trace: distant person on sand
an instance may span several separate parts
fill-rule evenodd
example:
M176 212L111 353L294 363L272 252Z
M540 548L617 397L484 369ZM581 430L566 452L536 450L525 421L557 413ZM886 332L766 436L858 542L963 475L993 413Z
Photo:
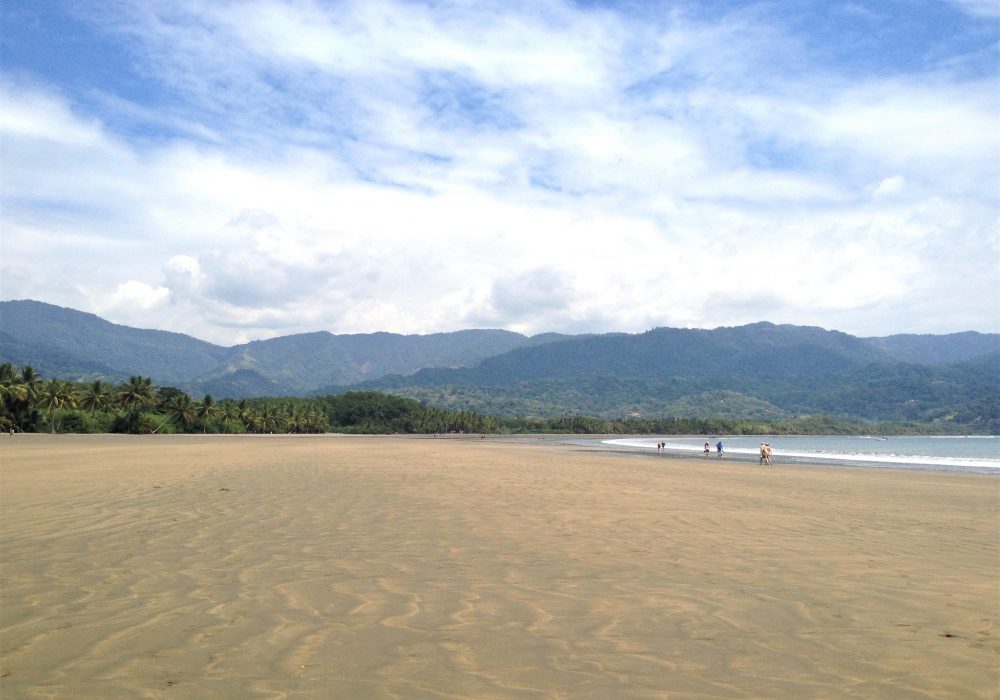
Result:
M707 440L704 444L704 458L706 458L707 459L710 453L710 445L708 441Z
M720 460L723 458L723 444L721 440L716 443L717 458Z
M9 432L10 438L13 438L15 434L15 430L13 426L12 425Z
M765 465L769 466L773 466L772 457L772 448L768 443L764 443L764 461Z
M767 457L766 443L761 442L759 453L760 457L759 464L761 465L765 465Z

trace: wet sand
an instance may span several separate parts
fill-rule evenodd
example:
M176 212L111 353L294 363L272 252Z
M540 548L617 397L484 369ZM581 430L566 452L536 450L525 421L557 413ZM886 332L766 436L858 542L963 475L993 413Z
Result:
M986 475L756 465L609 454L539 441L322 436L20 436L0 442L0 695L9 698L1000 698L1000 478Z

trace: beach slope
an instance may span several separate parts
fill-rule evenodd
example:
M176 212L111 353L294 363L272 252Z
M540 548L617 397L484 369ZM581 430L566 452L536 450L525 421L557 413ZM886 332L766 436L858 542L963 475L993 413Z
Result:
M0 695L12 698L838 698L998 698L1000 576L1000 479L990 475L751 465L609 454L539 441L323 436L18 436L0 443Z

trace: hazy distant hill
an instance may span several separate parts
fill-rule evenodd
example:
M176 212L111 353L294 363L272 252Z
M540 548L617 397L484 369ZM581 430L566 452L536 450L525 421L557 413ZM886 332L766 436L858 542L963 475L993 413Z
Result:
M0 301L0 361L8 361L18 365L31 364L45 376L58 376L66 378L101 376L120 378L135 374L153 377L160 382L182 382L190 380L216 368L225 356L225 349L183 334L154 330L142 330L111 323L92 314L34 301Z
M713 385L718 377L759 377L812 376L839 372L872 363L897 361L890 354L868 341L839 332L810 327L779 325L763 322L739 327L725 327L712 330L660 328L640 334L614 334L568 339L542 346L521 348L482 361L474 367L458 370L425 369L407 378L387 377L371 386L398 384L402 381L428 385L447 384L479 386L499 386L542 379L609 377L626 377L652 381L685 376L700 385Z
M98 377L118 379L135 374L151 377L157 384L172 384L192 392L237 397L277 392L288 395L309 393L324 385L353 383L390 374L408 374L425 367L462 367L521 346L556 341L565 336L550 334L533 338L502 330L472 330L426 335L401 335L386 333L335 335L325 332L292 335L225 348L177 333L137 329L110 323L95 315L34 301L0 301L0 361L32 365L44 375L75 379Z
M866 338L865 341L885 352L896 360L917 364L948 364L961 362L990 353L1000 352L1000 338L995 334L983 334L975 332L964 332L945 335L924 335L902 334L879 338Z
M971 334L986 342L970 342L969 334L959 334L958 348L948 348L948 336L939 336L940 344L926 343L925 364L900 362L889 349L865 339L816 328L759 323L746 326L711 330L657 329L639 335L613 334L517 350L484 360L474 367L454 370L426 369L407 377L387 377L362 385L454 408L487 411L504 415L553 416L576 412L615 418L634 412L649 416L737 416L758 418L821 413L888 420L931 420L970 411L983 420L1000 418L991 397L1000 396L1000 362L995 354L978 354L982 348L996 347L998 337ZM964 362L942 365L944 355L963 358ZM918 351L907 345L912 358Z
M240 369L254 370L274 381L282 383L294 393L313 391L322 386L351 384L390 374L407 375L426 367L461 367L476 363L486 357L506 352L533 342L525 336L502 330L464 330L459 332L424 335L401 335L381 332L369 334L335 335L325 332L294 335L250 343L230 348L226 356L224 372Z
M660 328L645 333L568 336L549 333L531 338L503 330L473 330L417 336L383 333L338 335L322 332L293 335L224 348L180 334L127 328L81 312L32 301L0 302L0 362L33 365L45 376L118 379L137 373L195 394L211 393L215 398L330 393L352 388L378 389L418 399L428 404L501 415L548 416L579 414L618 417L634 412L649 416L770 418L819 413L877 419L958 420L974 425L1000 424L1000 335L970 332L938 336L901 335L884 338L860 338L819 328L763 323L709 330Z

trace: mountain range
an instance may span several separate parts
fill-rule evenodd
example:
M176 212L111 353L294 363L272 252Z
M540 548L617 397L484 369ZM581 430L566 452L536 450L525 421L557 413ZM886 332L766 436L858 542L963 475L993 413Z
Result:
M305 333L222 347L183 334L119 326L91 314L32 300L0 302L0 362L34 366L42 375L78 380L100 378L115 381L137 373L196 395L208 393L217 398L335 393L354 388L381 390L418 399L429 404L501 415L550 416L576 413L612 417L628 414L776 418L818 413L882 420L948 420L977 425L1000 420L1000 335L969 332L941 335L895 335L877 338L862 338L819 328L765 323L711 329L658 328L639 334L545 335L527 336L503 330L466 330L426 335Z

